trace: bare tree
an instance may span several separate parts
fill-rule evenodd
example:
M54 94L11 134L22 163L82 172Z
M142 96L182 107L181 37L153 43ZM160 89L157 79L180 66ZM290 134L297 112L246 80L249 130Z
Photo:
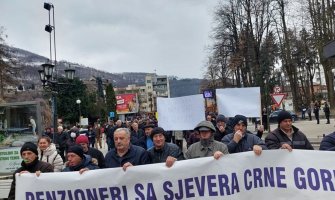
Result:
M308 9L310 17L314 42L318 51L318 55L320 59L320 63L321 63L324 69L324 73L327 87L328 95L328 101L330 102L330 106L334 108L335 104L334 86L334 82L332 70L335 63L333 59L326 60L323 56L323 46L334 39L334 12L335 2L328 0L307 0Z
M7 86L16 84L17 82L15 78L17 77L19 72L19 68L14 64L17 63L13 59L10 53L9 48L5 43L4 38L2 37L7 37L4 33L4 28L0 26L0 99L4 99L4 95L5 87Z

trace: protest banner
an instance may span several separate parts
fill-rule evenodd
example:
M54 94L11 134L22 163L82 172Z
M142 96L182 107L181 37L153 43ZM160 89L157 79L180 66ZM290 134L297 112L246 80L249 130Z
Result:
M260 87L249 87L247 88L234 88L216 89L216 96L218 111L220 114L224 114L227 117L233 117L238 114L243 115L247 117L260 117L261 110Z
M195 95L173 98L157 98L157 111L159 118L158 125L162 127L166 130L193 130L196 125L201 121L205 120L205 114L204 101L203 96L199 94L200 95Z
M299 199L310 200L331 198L335 191L335 161L329 158L334 157L334 152L295 150L291 152L284 150L268 150L257 156L252 152L225 155L220 159L215 161L213 157L201 158L176 162L171 168L167 168L164 163L131 167L124 172L121 168L93 170L84 172L81 176L78 172L48 173L43 173L38 177L33 174L25 174L17 175L16 198L28 200L46 199L51 200L73 199L98 200L112 199L125 200L156 199L160 200L185 199L230 199L255 199L260 200Z

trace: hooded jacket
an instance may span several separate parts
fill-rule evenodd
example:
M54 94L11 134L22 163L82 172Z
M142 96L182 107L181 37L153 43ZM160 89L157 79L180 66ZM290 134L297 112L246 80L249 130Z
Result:
M54 167L54 171L56 172L60 172L62 170L63 166L63 162L62 158L58 152L55 145L52 142L49 147L45 150L43 151L38 148L38 156L40 161L43 161L49 163Z

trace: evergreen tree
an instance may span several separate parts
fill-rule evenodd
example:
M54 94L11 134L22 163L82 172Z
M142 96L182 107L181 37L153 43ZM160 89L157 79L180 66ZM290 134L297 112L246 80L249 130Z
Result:
M106 101L107 113L112 112L114 112L116 115L116 98L113 86L114 85L110 84L108 86L107 84L106 91Z

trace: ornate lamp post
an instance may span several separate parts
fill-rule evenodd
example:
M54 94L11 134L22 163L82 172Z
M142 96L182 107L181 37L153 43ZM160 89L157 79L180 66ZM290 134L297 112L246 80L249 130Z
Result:
M58 83L57 76L56 65L57 67L56 53L55 24L54 11L54 7L55 6L50 3L44 3L44 8L49 11L49 24L45 26L45 31L49 32L50 44L50 58L48 63L42 64L42 69L38 70L43 87L48 90L51 91L52 98L52 124L54 128L54 132L56 130L57 126L57 101L56 97L59 87L60 86L65 84ZM66 78L71 79L73 79L75 71L75 70L70 68L70 65L69 68L65 70L65 74ZM53 30L53 37L54 61L52 58L52 40L51 33ZM51 8L52 10L52 20L53 24L51 26Z

